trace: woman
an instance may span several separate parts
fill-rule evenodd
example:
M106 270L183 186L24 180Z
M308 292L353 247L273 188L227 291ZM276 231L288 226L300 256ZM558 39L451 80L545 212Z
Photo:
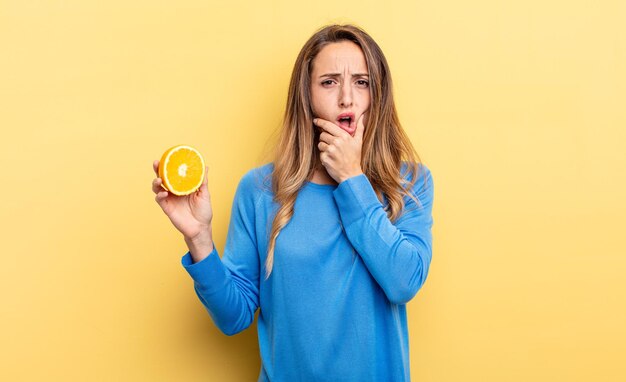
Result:
M182 264L193 279L196 293L218 327L229 336L250 326L259 306L258 333L262 365L259 381L410 381L406 304L418 291L426 279L432 255L432 221L433 181L429 170L421 163L399 123L393 100L391 78L386 60L380 48L367 33L357 27L333 25L319 30L305 44L296 61L290 84L283 127L274 162L250 171L242 178L235 195L225 250L221 260L214 248L211 233L212 212L206 180L197 193L183 197L172 196L162 189L158 177L153 183L156 200L178 230L182 232L189 249L182 259Z

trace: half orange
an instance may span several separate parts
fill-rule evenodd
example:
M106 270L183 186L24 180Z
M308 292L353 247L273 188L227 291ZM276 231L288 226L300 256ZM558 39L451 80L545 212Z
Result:
M200 153L195 149L189 146L183 145L178 145L167 150L163 155L159 163L158 173L163 185L165 189L176 195L187 195L196 191L202 184L204 177L205 163Z

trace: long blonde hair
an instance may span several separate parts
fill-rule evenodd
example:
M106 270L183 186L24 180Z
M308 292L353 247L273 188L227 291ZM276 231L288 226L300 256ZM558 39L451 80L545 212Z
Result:
M279 206L271 227L266 264L266 279L271 275L277 237L293 216L295 203L298 192L320 164L316 130L313 126L313 116L310 94L313 61L322 48L329 44L346 40L354 42L361 48L367 64L370 80L370 94L371 102L363 139L361 166L386 210L388 216L393 222L400 216L404 207L403 195L416 199L410 192L417 178L419 157L401 127L393 99L391 77L386 59L376 42L363 30L353 25L330 25L319 30L305 43L296 60L291 77L282 128L276 149L272 179L272 189L275 201ZM406 162L406 171L401 175L402 162ZM409 181L403 180L410 174Z

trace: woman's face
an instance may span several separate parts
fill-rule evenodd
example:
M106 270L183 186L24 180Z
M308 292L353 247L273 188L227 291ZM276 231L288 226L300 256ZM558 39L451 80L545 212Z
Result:
M368 69L363 52L356 44L350 41L343 41L326 45L313 60L311 79L311 100L314 116L334 123L350 134L354 135L357 121L368 109L370 105L370 94Z

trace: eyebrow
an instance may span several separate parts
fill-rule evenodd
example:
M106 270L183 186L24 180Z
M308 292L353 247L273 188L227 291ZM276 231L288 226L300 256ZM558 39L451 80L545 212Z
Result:
M343 75L340 73L328 73L326 74L320 75L320 78L325 77L340 77ZM369 77L369 74L367 73L355 73L357 74L352 74L352 77Z

